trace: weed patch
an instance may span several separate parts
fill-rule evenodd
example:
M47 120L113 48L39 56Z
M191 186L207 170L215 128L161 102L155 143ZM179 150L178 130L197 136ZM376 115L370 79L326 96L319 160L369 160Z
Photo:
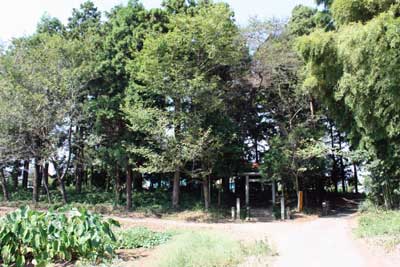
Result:
M171 239L172 233L168 232L162 233L164 232L155 232L148 229L144 227L137 227L117 232L119 248L124 249L147 248L152 248L160 245L165 243Z
M187 232L177 236L162 249L159 262L159 266L164 267L213 267L217 266L226 267L235 266L244 261L247 257L252 255L267 254L269 250L267 245L265 244L258 243L253 246L246 246L226 235L214 232Z
M379 244L390 250L394 248L400 244L400 211L381 211L377 210L374 212L367 212L361 214L358 222L358 228L356 229L356 233L359 237L364 238L370 239Z

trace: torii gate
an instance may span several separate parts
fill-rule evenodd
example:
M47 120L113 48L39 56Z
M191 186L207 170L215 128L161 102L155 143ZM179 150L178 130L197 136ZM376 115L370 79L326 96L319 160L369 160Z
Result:
M238 176L241 177L245 177L245 198L246 214L246 218L249 219L250 217L250 182L260 182L261 178L261 174L258 172L245 172L243 173L239 173ZM272 205L275 205L276 201L276 186L275 182L271 182L271 199ZM259 178L254 178L257 177Z

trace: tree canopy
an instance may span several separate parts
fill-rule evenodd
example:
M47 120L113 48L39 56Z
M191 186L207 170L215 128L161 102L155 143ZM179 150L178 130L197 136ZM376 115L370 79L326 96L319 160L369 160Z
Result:
M6 174L1 182L4 193L10 187L5 176L14 180L12 190L17 190L20 165L29 170L30 161L34 165L33 201L39 201L43 185L50 201L48 186L61 188L64 203L68 201L66 187L75 186L76 192L81 193L83 187L113 191L114 205L126 204L127 210L134 207L132 192L146 190L161 190L172 191L172 208L180 208L180 190L200 191L206 209L210 208L211 192L223 193L227 206L236 197L242 197L245 186L240 173L260 170L262 188L278 182L280 194L290 200L299 200L300 191L306 192L308 204L319 206L329 192L339 193L339 183L343 192L358 191L357 169L365 170L369 177L369 195L378 203L394 208L399 202L400 174L397 167L400 157L399 43L399 2L394 0L317 0L315 8L300 5L295 7L289 20L252 18L244 28L237 25L233 10L225 3L201 0L165 0L160 8L146 9L140 1L132 0L103 14L90 0L73 10L65 26L58 18L44 14L32 35L15 39L0 52L0 170ZM23 174L23 188L27 189L27 175Z

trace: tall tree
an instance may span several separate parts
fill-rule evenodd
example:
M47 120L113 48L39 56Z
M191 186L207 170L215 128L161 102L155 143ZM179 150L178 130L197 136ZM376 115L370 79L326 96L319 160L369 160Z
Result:
M333 32L316 31L309 36L300 38L297 48L306 62L306 71L307 77L304 83L304 87L313 92L328 108L330 113L341 130L347 132L350 141L355 148L369 150L370 168L375 186L375 191L378 187L384 199L376 199L391 208L399 200L393 192L398 186L399 173L394 166L398 163L397 143L399 125L397 120L398 108L397 82L398 50L395 44L398 37L393 31L399 25L398 12L399 4L394 1L347 1L335 0L331 7L332 15L338 28Z
M180 178L186 164L200 156L204 142L209 138L210 128L203 127L206 115L217 110L221 102L220 96L221 73L231 65L236 64L242 55L242 45L238 37L238 30L234 23L230 9L224 4L210 4L201 2L193 11L187 14L183 12L170 15L168 26L170 30L166 33L150 34L144 42L143 49L131 66L131 72L135 78L130 95L124 109L131 124L133 130L147 132L151 137L158 148L158 156L147 156L146 167L154 171L174 173L172 205L176 209L179 204L179 196ZM155 102L153 97L148 99L148 95L157 97L160 101ZM149 132L152 128L156 129Z
M91 65L88 60L91 55L91 45L87 42L83 47L81 42L67 40L59 35L38 34L30 38L15 40L13 45L7 52L4 59L7 61L5 78L9 84L8 90L12 90L12 94L17 96L13 99L9 99L9 105L14 105L21 108L15 113L19 115L24 126L23 131L26 140L29 156L35 159L35 170L33 202L38 202L39 187L41 183L41 174L40 167L43 160L49 159L58 166L64 165L64 174L57 177L62 189L66 171L69 167L71 149L70 134L75 122L75 109L80 90L91 78ZM66 201L65 190L61 190ZM58 160L66 162L62 165ZM57 172L61 171L56 168Z

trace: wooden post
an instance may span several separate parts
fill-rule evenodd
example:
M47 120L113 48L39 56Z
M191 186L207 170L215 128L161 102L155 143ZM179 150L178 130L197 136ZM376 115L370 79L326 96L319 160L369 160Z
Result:
M358 180L357 167L356 163L353 163L354 178L355 186L355 193L358 194Z
M276 186L275 181L272 181L272 205L275 206L276 202Z
M284 220L285 220L285 201L283 196L281 196L281 219Z
M246 215L246 219L247 221L250 217L250 213L249 198L249 178L248 174L245 178L245 193Z
M299 191L298 194L298 211L301 212L303 211L304 205L304 200L303 202L304 198L303 191Z
M240 198L237 198L236 201L236 219L239 220L240 220L241 216L240 215Z

